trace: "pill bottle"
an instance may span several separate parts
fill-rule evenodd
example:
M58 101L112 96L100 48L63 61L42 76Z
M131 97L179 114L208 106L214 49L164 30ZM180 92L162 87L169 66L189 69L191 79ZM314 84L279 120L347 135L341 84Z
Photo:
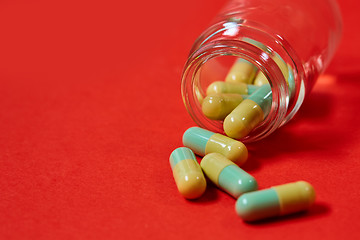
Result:
M186 108L196 124L211 131L223 133L223 121L209 119L202 113L201 106L202 99L206 96L206 89L211 83L224 79L236 59L243 59L253 64L267 79L271 87L272 95L271 107L266 117L257 127L241 140L245 142L253 142L264 138L289 121L296 113L311 90L317 78L325 69L333 56L341 38L342 22L339 8L335 0L231 0L225 6L210 25L198 38L193 45L183 71L181 86L182 97ZM281 67L285 64L289 72L286 75ZM292 83L288 80L292 78Z

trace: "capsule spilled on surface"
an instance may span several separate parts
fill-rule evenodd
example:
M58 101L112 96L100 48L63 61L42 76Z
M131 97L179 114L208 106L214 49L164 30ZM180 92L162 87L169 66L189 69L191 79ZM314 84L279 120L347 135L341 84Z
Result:
M238 215L245 221L253 221L294 213L308 209L315 201L315 192L312 186L308 182L302 181L271 187L267 189L243 194L236 202L235 209Z
M243 170L231 161L222 155L218 153L210 153L205 156L200 163L201 167L208 178L221 189L223 190L235 198L237 198L244 193L251 191L257 190L258 185L255 179L249 174Z
M215 152L223 155L227 158L232 161L236 164L240 166L245 163L248 157L248 151L245 145L241 142L230 138L221 134L216 133L197 127L192 127L187 129L183 135L183 145L189 148L194 151L194 153L200 156L205 156L206 154Z
M194 199L199 197L205 192L206 188L206 180L199 164L198 163L194 154L189 148L181 147L174 150L171 154L169 159L173 174L178 190L183 197L190 199Z

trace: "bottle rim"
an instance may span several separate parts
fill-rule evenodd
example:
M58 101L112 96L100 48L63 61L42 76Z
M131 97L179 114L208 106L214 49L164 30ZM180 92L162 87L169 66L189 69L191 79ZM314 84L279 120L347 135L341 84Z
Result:
M228 36L224 37L224 33L230 29L224 24L229 22L229 20L220 22L212 26L200 36L200 38L194 44L192 52L185 66L182 76L182 84L181 89L183 101L187 110L197 125L215 132L219 132L224 133L222 126L222 121L212 120L208 119L202 112L198 97L205 96L204 91L201 87L199 73L203 65L211 60L221 56L233 56L238 58L242 58L254 64L268 78L272 91L272 104L270 112L263 122L258 126L247 136L240 140L247 142L253 142L264 138L273 132L292 118L298 110L301 105L305 95L305 89L303 81L304 77L304 71L294 51L282 37L276 34L272 34L266 27L247 21L232 19L232 27L241 29L243 36L262 43L268 48L265 50L260 48L238 36L230 37ZM278 54L290 64L294 74L295 89L291 102L290 97L291 93L288 85L279 67L270 56L275 53Z

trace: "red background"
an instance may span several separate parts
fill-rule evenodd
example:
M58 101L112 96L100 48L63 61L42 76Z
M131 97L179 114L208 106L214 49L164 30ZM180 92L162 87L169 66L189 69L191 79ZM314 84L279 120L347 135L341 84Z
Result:
M325 78L320 80L294 120L263 141L248 145L251 156L244 168L257 179L261 188L298 180L306 180L313 184L317 192L317 204L306 214L298 214L253 224L244 223L234 212L234 199L210 185L203 197L195 201L188 201L178 194L168 162L170 151L180 146L183 132L194 124L184 108L180 93L180 75L192 43L216 14L226 1L194 0L172 1L165 0L143 1L36 1L2 0L0 4L0 239L9 239L241 239L355 239L360 237L359 183L360 163L359 103L360 99L359 1L343 0L339 2L344 17L344 33L342 42Z

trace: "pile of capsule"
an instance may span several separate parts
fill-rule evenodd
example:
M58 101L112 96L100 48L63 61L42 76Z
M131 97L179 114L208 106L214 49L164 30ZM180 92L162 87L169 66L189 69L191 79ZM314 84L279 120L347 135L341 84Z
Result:
M183 135L183 143L184 147L180 147L174 150L170 156L170 163L178 190L182 196L188 199L195 199L201 197L206 189L207 182L205 176L220 189L237 199L235 206L236 213L245 221L254 221L284 215L301 211L308 209L313 203L315 199L315 192L312 186L308 183L304 181L300 181L272 187L270 189L258 190L258 185L256 179L239 167L246 162L248 155L248 151L245 145L239 141L233 139L218 133L214 133L205 129L197 127L190 127ZM203 157L199 164L194 154Z
M205 99L199 98L204 115L210 119L223 121L224 132L227 136L197 127L190 127L183 135L183 147L175 149L170 156L170 163L178 190L186 199L197 199L205 192L207 183L205 176L219 188L236 199L235 209L237 214L245 221L254 221L288 214L306 210L312 205L315 199L315 192L312 186L304 180L273 187L259 191L257 181L249 174L239 167L247 161L248 151L245 145L236 139L240 139L246 136L265 119L271 108L272 100L272 91L266 76L251 63L243 59L239 59L235 62L225 80L212 83L207 89ZM274 52L272 58L282 72L291 92L293 88L293 77L291 68ZM194 154L203 157L199 164ZM264 47L255 42L258 47Z
M207 87L205 99L200 95L197 97L201 106L203 114L209 119L223 121L223 129L227 136L236 139L240 139L246 136L265 119L271 110L272 98L272 90L265 74L261 71L253 64L245 59L239 58L230 69L224 81L218 81L214 82ZM250 43L266 52L281 71L288 86L289 92L289 98L291 99L293 95L294 84L294 76L291 68L277 53L270 50L262 44L244 37L244 41Z

